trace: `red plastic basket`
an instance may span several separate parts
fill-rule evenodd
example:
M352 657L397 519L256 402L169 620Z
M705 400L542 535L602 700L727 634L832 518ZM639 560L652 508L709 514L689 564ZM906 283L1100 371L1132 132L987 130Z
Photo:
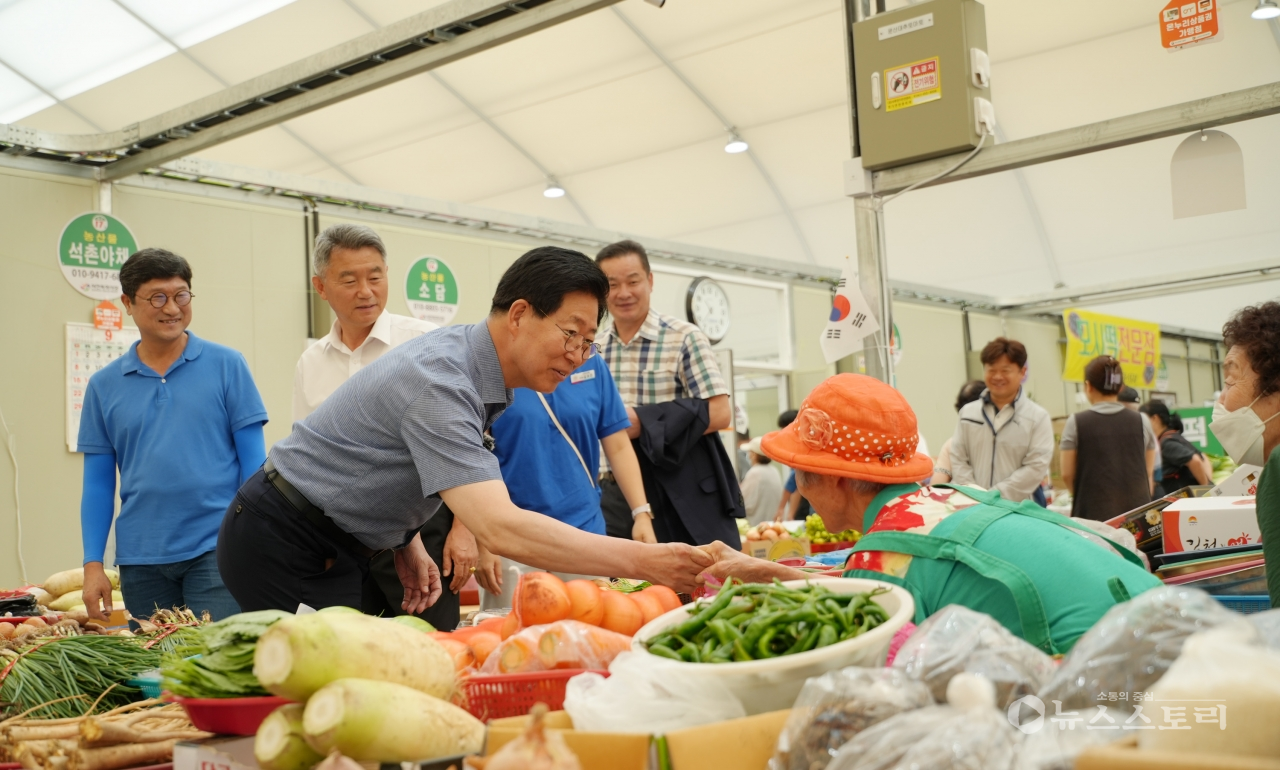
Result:
M246 736L255 735L262 722L274 709L293 701L277 696L217 699L200 699L176 697L172 698L182 704L192 723L197 729L217 734Z
M589 671L580 669L498 675L474 675L465 680L464 690L466 698L465 706L472 715L485 722L499 718L527 715L536 703L544 703L552 710L562 709L568 680L574 676ZM608 677L609 671L592 670L588 672Z

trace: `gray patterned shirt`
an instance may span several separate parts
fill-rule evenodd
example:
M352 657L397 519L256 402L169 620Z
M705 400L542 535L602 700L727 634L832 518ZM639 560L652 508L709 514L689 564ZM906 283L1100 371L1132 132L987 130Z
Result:
M503 375L487 324L482 324L453 326L426 333L391 350L344 383L305 420L295 423L291 435L274 445L269 455L282 475L341 528L372 549L399 548L434 514L441 504L439 491L502 478L497 458L483 447L483 433L512 401L513 392L505 387Z

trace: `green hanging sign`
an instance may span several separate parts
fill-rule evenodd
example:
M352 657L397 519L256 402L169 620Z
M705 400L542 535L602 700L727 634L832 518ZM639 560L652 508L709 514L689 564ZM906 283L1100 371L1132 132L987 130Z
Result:
M457 279L444 261L437 257L427 256L419 259L411 265L406 278L406 301L412 316L442 326L451 322L458 310L460 294Z
M75 217L63 228L58 247L59 264L66 280L81 294L97 300L115 300L122 294L119 278L120 269L127 258L137 251L137 242L131 231L122 221L106 213L92 212Z

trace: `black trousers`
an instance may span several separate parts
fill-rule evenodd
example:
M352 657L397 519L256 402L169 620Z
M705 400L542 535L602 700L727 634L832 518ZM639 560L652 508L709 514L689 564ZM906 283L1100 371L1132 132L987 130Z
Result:
M316 609L332 606L361 607L363 577L369 570L369 560L332 541L301 514L267 481L264 470L260 470L242 486L229 506L220 529L217 551L218 568L223 581L244 612L272 609L295 612L300 602ZM326 570L327 560L334 561Z
M688 531L666 495L657 484L646 484L646 495L654 517L653 525L655 537L659 543L680 542L699 545ZM601 480L601 505L606 524L606 535L632 540L632 522L631 509L616 482L609 480Z
M446 539L453 525L454 515L444 504L420 531L424 548L442 573L443 591L436 603L417 616L441 631L453 631L460 623L460 595L449 590L450 578L443 575L443 553ZM371 559L368 571L363 583L360 609L367 614L388 617L407 614L401 607L404 590L394 566L392 552L382 552Z
M243 611L274 609L295 612L300 602L316 609L331 606L355 607L369 613L389 616L402 614L403 591L389 551L378 555L372 561L331 540L300 513L268 482L261 470L243 485L227 510L220 530L217 555L220 576ZM435 605L420 616L441 630L453 630L459 622L459 597L446 589ZM429 555L440 565L446 536L452 524L452 513L443 508L423 529L423 540ZM325 565L331 558L334 562L327 570Z

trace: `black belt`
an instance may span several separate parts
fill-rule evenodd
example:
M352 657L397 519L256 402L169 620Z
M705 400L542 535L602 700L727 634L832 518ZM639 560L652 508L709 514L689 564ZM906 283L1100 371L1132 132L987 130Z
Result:
M286 500L289 504L332 541L365 558L371 558L381 552L370 548L361 543L352 535L340 529L323 511L308 500L301 492L282 476L268 456L263 467L266 479Z

